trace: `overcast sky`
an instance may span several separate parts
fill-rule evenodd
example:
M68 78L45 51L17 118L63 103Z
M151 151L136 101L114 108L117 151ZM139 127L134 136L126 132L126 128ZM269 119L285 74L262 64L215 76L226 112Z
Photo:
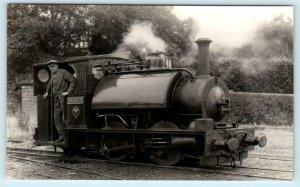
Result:
M259 25L264 22L270 22L274 16L278 15L283 14L286 19L290 17L293 21L293 6L176 6L173 11L174 11L178 18L183 19L190 17L194 18L199 24L199 29L197 32L197 38L201 37L204 38L209 38L213 41L212 45L223 45L227 47L236 47L240 46L253 38L254 33Z

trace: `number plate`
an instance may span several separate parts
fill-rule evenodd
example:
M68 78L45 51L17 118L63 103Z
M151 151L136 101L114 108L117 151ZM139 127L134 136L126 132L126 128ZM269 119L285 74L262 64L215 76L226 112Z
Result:
M83 104L84 102L84 97L68 97L67 100L67 104Z

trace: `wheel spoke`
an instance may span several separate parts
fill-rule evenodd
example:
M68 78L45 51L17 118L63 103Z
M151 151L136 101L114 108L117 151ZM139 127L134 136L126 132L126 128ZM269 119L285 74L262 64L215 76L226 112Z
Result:
M165 149L160 149L156 151L153 152L152 157L153 159L157 164L171 166L169 165L173 165L177 163L182 159L182 155L181 151L170 148L163 148Z
M153 149L151 159L158 164L162 165L166 165L168 166L173 165L179 162L182 158L182 152L179 150L177 150L172 148L164 147L166 148ZM179 129L175 124L168 122L159 122L151 127L152 129L165 130L179 130Z
M104 153L105 157L109 159L109 160L118 161L125 159L127 156L127 150L124 148L128 147L129 143L129 139L127 135L126 134L122 135L109 134L105 134L102 138L102 148L104 151ZM124 129L125 127L121 124L118 122L111 122L107 125L112 129Z

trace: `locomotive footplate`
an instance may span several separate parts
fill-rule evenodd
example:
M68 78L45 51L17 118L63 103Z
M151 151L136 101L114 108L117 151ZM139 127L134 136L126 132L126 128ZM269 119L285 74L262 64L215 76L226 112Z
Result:
M182 130L161 130L137 129L84 129L70 128L65 130L71 133L73 132L88 133L115 133L136 134L163 134L182 135L187 135L185 134L192 135L204 135L205 133L205 131L200 131Z

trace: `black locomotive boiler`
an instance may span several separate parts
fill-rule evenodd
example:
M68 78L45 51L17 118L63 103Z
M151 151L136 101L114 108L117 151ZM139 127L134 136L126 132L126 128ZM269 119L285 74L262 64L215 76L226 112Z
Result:
M173 165L186 158L195 159L201 166L208 166L241 161L247 157L248 151L254 149L254 145L265 146L267 141L266 136L256 137L254 128L239 128L237 124L228 124L221 121L230 111L230 101L228 88L220 78L209 76L208 54L210 39L198 39L196 42L198 46L198 52L199 70L184 68L171 68L170 59L162 53L152 53L145 57L143 61L138 61L132 57L130 53L116 53L103 55L76 57L59 61L59 66L74 74L78 81L77 86L74 93L65 98L64 116L65 126L65 143L63 147L66 154L78 151L88 151L106 156L109 160L120 160L130 157L142 156L150 159L161 165ZM37 97L38 113L38 126L36 130L35 139L37 145L56 145L52 142L57 136L53 120L53 98L43 99L42 96L50 79L51 75L46 63L33 65L34 90Z

